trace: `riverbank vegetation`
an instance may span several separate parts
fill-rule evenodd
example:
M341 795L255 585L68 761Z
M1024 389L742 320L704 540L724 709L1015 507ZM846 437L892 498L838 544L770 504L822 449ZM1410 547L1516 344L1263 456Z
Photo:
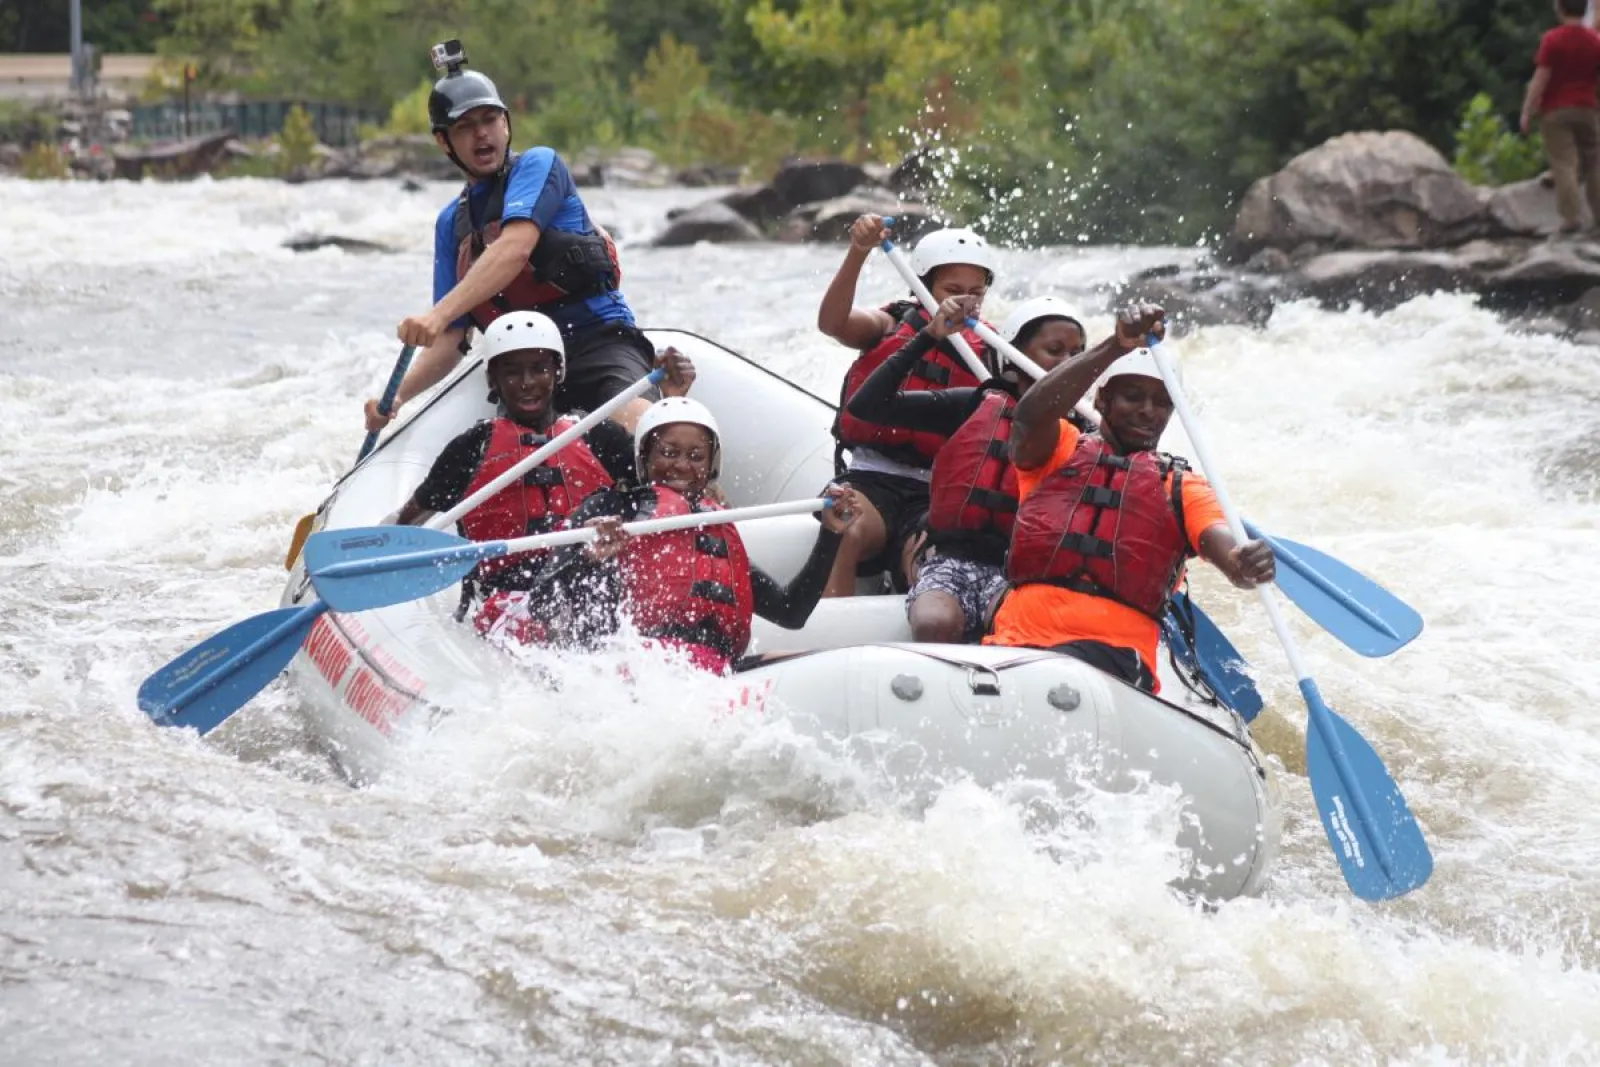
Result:
M945 205L1018 241L1192 241L1217 232L1248 183L1333 134L1360 129L1411 129L1487 181L1526 176L1540 155L1509 132L1549 9L1510 0L1092 0L678 0L429 0L106 0L94 5L106 47L159 51L177 63L194 62L198 89L336 100L389 112L395 132L424 128L429 44L444 37L461 37L476 68L493 76L513 109L518 143L547 142L567 152L639 143L674 164L735 162L761 172L787 153L818 152L893 163L916 151L940 181ZM0 16L0 42L20 33L14 13ZM35 34L51 12L66 0L47 0L34 15Z

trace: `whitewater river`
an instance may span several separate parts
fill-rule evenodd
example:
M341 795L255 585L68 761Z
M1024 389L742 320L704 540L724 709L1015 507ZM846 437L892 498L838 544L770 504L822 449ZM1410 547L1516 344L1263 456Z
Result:
M1403 900L1370 907L1347 894L1303 778L1304 710L1257 604L1206 574L1197 593L1257 668L1270 703L1256 736L1283 768L1286 846L1262 896L1206 913L1171 896L1173 797L1100 798L1096 817L1037 826L1010 797L951 783L921 812L861 768L770 723L740 723L592 694L475 711L408 745L394 773L358 791L333 772L285 687L272 687L208 739L152 728L133 701L144 675L228 623L276 605L290 532L357 452L360 398L378 391L395 357L394 323L428 305L432 220L452 186L405 194L393 184L0 184L0 1059L7 1064L1600 1064L1600 677L1592 580L1600 570L1600 377L1595 350L1519 333L1462 297L1421 298L1388 315L1281 307L1264 331L1210 328L1174 343L1240 503L1264 526L1346 558L1421 609L1427 631L1390 660L1360 660L1290 611L1329 702L1372 741L1405 791L1438 859L1432 883ZM828 395L849 359L811 325L838 249L758 245L655 251L642 246L667 209L704 193L594 191L591 207L625 237L626 290L645 323L701 331ZM1087 248L1007 255L989 317L1024 296L1053 291L1076 301L1099 336L1112 283L1183 251ZM292 254L280 242L313 231L395 244L398 255ZM873 264L862 299L895 295L887 264Z

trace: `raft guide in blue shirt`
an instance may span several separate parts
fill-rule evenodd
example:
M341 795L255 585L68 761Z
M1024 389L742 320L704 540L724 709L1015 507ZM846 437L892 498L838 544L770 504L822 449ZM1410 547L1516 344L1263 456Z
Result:
M526 219L538 226L542 233L554 229L577 233L596 232L566 164L553 149L541 145L519 155L514 161L506 189L503 221ZM633 312L619 290L564 304L552 315L565 338L605 323L634 324ZM434 298L435 305L456 285L457 248L454 236L457 196L441 212L435 225ZM488 181L474 181L469 197L475 217L485 208L489 190ZM471 320L465 315L451 324L453 329L468 326Z

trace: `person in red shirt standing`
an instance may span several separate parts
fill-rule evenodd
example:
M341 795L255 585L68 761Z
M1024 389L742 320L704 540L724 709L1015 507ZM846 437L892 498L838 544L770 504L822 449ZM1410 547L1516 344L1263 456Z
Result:
M1529 133L1535 109L1539 114L1542 135L1555 186L1562 235L1575 234L1580 228L1579 188L1580 180L1591 211L1591 225L1600 226L1600 112L1597 108L1596 83L1600 75L1600 35L1584 24L1587 0L1555 0L1555 10L1562 25L1543 34L1536 58L1536 69L1526 93L1521 116L1522 133Z

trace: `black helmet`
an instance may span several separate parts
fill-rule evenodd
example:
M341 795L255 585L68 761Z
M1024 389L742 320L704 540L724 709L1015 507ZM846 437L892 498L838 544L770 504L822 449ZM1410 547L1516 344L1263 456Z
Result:
M475 107L490 106L503 111L508 111L490 78L478 72L456 70L437 80L430 95L428 105L431 127L434 132L443 132L456 120Z

